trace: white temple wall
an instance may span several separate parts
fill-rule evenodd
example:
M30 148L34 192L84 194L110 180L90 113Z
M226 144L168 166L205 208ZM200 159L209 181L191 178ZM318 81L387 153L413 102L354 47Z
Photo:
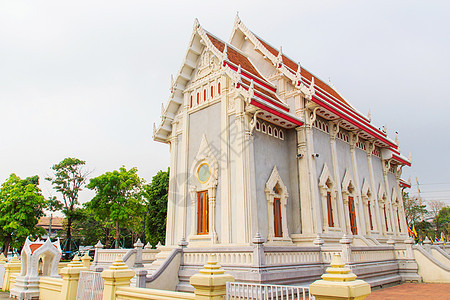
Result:
M265 186L275 166L276 166L283 182L286 185L289 195L287 202L287 220L282 220L283 222L287 221L289 234L296 233L300 233L300 212L298 186L298 176L296 158L296 133L292 130L290 131L284 130L285 135L284 140L265 134L255 130L253 140L254 145L256 186L256 197L258 205L257 210L259 223L258 230L264 238L267 238L269 225L268 222L268 210Z
M205 136L212 152L218 161L220 170L221 159L220 138L220 121L221 107L220 103L215 103L189 115L189 129L188 152L188 165L187 169L189 173L196 156L198 152L203 134ZM191 199L188 192L187 207L186 211L187 215L186 220L186 236L195 235L197 232L192 232L192 228L196 227L191 225L196 223L196 216L192 216L191 203ZM220 180L219 180L216 191L215 227L220 240L221 224L220 204L221 198L220 187ZM189 174L188 177L195 176L195 174ZM183 207L180 207L180 211L182 211ZM181 236L177 240L181 239Z
M353 176L352 167L352 163L350 151L350 145L347 143L339 139L336 139L336 147L337 157L339 168L339 176L341 180L344 178L344 175L346 171L347 170L351 171ZM340 184L343 182L340 182L336 184Z
M375 193L377 193L379 188L380 182L384 187L383 178L383 171L382 162L380 158L375 156L372 156L372 161L374 177L375 185L375 189L376 187Z
M356 158L358 170L358 172L360 187L361 189L365 179L370 185L370 177L368 164L367 159L367 155L366 151L356 148L355 151Z
M236 133L235 116L231 115L229 118L229 129L230 151L229 155L230 159L230 184L229 191L230 189L231 209L231 213L232 217L239 215L239 211L242 210L242 206L237 204L236 181L236 166L237 154L236 150L233 146L236 139ZM239 227L232 224L231 227L231 242L236 244L237 240L236 238L238 235Z

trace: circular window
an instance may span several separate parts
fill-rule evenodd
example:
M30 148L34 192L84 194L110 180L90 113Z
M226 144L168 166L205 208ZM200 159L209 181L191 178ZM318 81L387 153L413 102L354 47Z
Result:
M202 163L198 169L197 173L198 179L201 183L205 183L210 177L210 168L208 164L207 163Z

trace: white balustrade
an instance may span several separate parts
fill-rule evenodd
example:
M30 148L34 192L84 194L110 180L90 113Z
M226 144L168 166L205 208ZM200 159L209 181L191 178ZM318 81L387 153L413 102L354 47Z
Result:
M386 249L388 250L353 250L351 256L352 254L352 261L355 262L373 262L378 261L393 260L395 259L395 255L394 250Z
M264 284L256 284L237 282L227 282L226 289L226 299L229 300L237 299L241 300L254 299L271 299L275 300L282 299L294 299L313 300L315 297L309 294L309 287L303 286L274 285Z
M253 256L253 252L228 252L217 250L218 251L192 253L186 252L184 254L184 263L188 265L202 265L207 262L208 258L212 253L216 258L219 263L224 266L233 265L241 265L248 266L252 265Z
M265 261L266 265L292 265L299 264L316 263L320 263L320 252L318 251L314 252L310 251L298 251L294 252L265 252Z

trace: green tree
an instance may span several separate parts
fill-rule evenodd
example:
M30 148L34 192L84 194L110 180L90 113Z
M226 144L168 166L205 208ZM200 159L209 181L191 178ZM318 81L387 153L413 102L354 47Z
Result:
M165 171L160 170L152 179L151 183L144 186L145 192L145 198L147 199L148 211L148 217L146 223L146 231L147 241L154 245L160 241L164 244L165 243L166 225L169 179L169 169Z
M118 171L109 172L91 179L87 187L92 190L95 190L96 194L92 200L86 206L95 214L97 219L108 219L113 221L115 225L115 248L119 248L120 230L120 225L125 225L130 215L135 215L141 213L139 210L142 206L142 188L143 180L137 174L137 168L133 168L127 171L125 167L121 167Z
M428 211L426 210L426 206L425 204L421 204L419 198L417 197L411 197L410 198L409 193L405 192L403 194L403 201L405 214L407 222L411 227L414 223L414 225L421 221L422 220L424 215L427 215Z
M38 175L21 180L16 174L11 174L7 181L3 183L0 189L0 239L3 243L3 252L7 252L10 246L16 248L20 248L27 236L31 235L35 238L45 233L45 230L36 226L40 217L44 215L43 209L50 207L50 202L46 201L42 195L41 191L38 187L39 181Z
M68 250L71 251L72 229L72 225L74 221L80 218L81 214L77 206L79 203L78 199L79 197L79 193L83 188L88 178L90 172L85 169L85 162L77 158L71 158L69 157L64 159L59 163L52 166L53 176L45 179L51 182L55 190L62 195L62 211L66 218L66 222L65 226L66 232L66 245L68 245Z
M436 224L440 224L441 232L443 232L446 237L450 234L450 207L448 206L444 206L439 212L434 221Z

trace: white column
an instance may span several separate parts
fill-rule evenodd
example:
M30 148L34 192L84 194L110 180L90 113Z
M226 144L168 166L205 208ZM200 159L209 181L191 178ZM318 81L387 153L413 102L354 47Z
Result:
M177 227L181 228L181 236L177 236L174 243L178 242L182 237L186 237L187 235L186 229L188 225L187 222L187 214L189 194L188 187L188 179L190 174L188 170L189 138L189 122L190 114L188 113L189 105L188 101L190 101L189 95L185 93L185 105L183 115L182 136L180 154L180 160L179 173L181 178L175 183L179 184L179 192L182 196L180 203L178 203L177 208L179 210L179 214L177 214L177 218L180 217L179 222ZM195 222L195 214L191 218L191 222ZM197 233L191 232L192 235Z
M376 210L371 210L373 215L372 216L372 221L374 226L374 230L378 230L381 234L381 219L378 198L376 194L377 190L375 184L375 182L373 168L372 154L374 150L375 146L373 143L369 143L366 145L367 153L367 159L368 163L369 175L372 192L375 197L374 196L372 201L375 201L375 206L371 206L376 208L374 209Z
M334 177L335 185L336 183L337 197L336 201L337 207L337 211L338 221L336 225L340 227L344 233L348 233L346 230L345 220L345 216L344 203L342 195L341 182L339 166L337 156L336 141L336 137L339 132L339 125L335 123L329 123L330 133L330 141L332 160Z
M355 150L357 141L358 143L358 138L357 134L352 134L351 136L350 147L353 171L354 182L355 184L356 194L358 198L357 204L358 208L357 207L358 213L356 217L358 226L358 234L365 233L366 233L366 229L365 222L362 221L363 216L364 216L362 200L359 180L359 176L357 166L356 155Z
M230 96L229 81L226 81L226 85L222 91L221 108L221 129L220 138L221 144L220 148L221 154L219 158L220 175L219 175L221 190L220 196L221 206L221 226L220 239L222 244L227 244L232 242L232 216L231 203L230 176L230 144L229 133L230 135L229 127L228 102L233 100Z
M172 128L172 136L169 143L170 147L170 164L169 179L168 202L167 210L166 233L166 245L174 245L176 242L174 235L175 233L175 223L176 215L175 217L176 209L176 201L177 175L177 151L178 145L177 141L178 139L174 130L176 127L175 123L173 123Z

